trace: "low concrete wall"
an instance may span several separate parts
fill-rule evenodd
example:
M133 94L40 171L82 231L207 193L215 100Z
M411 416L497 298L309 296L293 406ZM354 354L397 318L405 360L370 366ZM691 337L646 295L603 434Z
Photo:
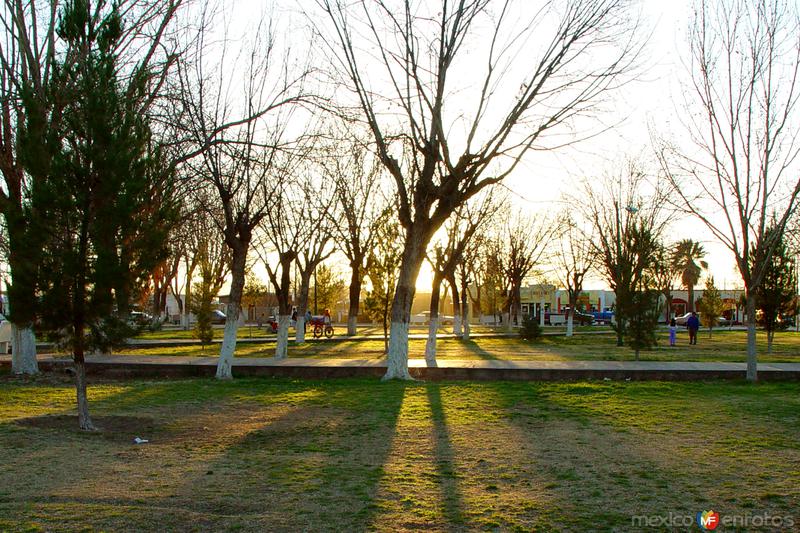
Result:
M435 381L455 380L460 381L580 381L589 380L640 381L653 380L664 381L745 380L745 371L716 369L607 369L585 368L519 368L445 367L410 367L410 374L417 379ZM367 366L327 365L323 364L305 365L280 364L272 365L233 365L233 375L239 377L255 376L274 377L287 377L308 379L349 378L356 377L378 379L384 375L386 367L377 365ZM98 362L87 362L86 367L88 375L111 378L171 377L213 377L217 367L213 364L182 364ZM759 381L800 381L800 371L759 369ZM71 373L71 361L59 361L43 361L38 365L43 372ZM10 367L9 362L0 362L0 367Z

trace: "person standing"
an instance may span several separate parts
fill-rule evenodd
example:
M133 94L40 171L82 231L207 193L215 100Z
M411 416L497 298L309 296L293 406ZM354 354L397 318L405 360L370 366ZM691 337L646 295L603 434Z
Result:
M692 312L692 315L688 318L686 323L689 333L690 345L697 345L697 334L700 327L699 319L696 312Z
M676 332L677 328L676 319L673 317L670 322L669 327L669 340L670 346L676 346Z

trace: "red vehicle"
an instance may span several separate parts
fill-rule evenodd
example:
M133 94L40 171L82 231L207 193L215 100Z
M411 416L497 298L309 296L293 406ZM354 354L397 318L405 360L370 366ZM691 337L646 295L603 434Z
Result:
M310 325L313 326L313 334L314 338L320 338L324 334L326 338L331 338L333 336L334 330L327 317L323 316L312 316L309 322Z

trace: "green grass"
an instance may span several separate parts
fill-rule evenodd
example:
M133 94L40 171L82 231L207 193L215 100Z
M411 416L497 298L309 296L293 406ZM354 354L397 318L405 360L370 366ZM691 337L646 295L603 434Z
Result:
M693 514L711 508L726 516L763 513L800 516L800 384L613 382L555 383L382 383L371 380L306 381L270 379L103 382L90 384L91 409L102 432L88 435L75 430L73 387L53 377L26 381L0 376L0 531L124 530L447 531L457 530L634 531L632 515ZM151 439L149 445L132 445L134 435Z
M577 335L570 338L562 336L544 337L538 341L530 342L515 338L476 338L468 342L450 338L438 340L437 358L444 359L554 360L633 360L635 355L629 347L617 347L614 335L589 335ZM709 361L742 362L746 357L746 332L721 330L714 332L710 339L707 334L701 334L697 346L689 346L685 332L680 333L677 347L669 347L666 332L661 332L658 346L652 350L640 352L641 360L670 361ZM377 359L383 357L383 340L360 340L356 338L337 342L310 342L300 345L290 341L288 352L290 357ZM772 354L767 354L765 334L758 332L759 362L800 362L800 334L793 332L780 332L776 334ZM156 355L213 356L218 355L219 346L190 347L159 347L125 350L121 353L136 355ZM239 344L236 353L238 357L273 357L275 348L274 343L253 345ZM412 339L409 344L409 356L421 358L424 354L425 340Z

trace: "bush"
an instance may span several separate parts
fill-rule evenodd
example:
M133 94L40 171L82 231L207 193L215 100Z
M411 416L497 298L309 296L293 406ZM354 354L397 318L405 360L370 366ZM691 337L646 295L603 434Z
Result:
M542 333L542 328L536 318L530 315L528 315L523 317L520 333L521 338L528 340L535 340L541 337Z

